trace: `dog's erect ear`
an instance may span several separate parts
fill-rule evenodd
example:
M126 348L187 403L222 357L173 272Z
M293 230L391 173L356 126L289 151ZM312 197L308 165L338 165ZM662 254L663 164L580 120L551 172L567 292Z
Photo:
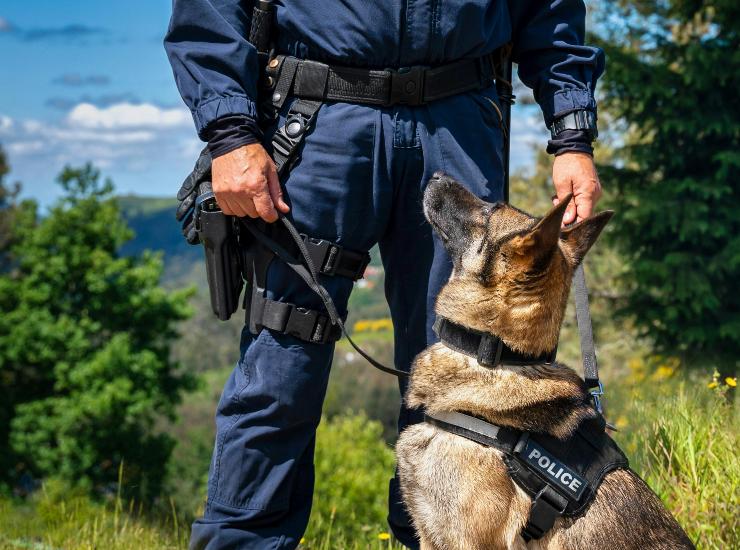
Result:
M572 197L571 193L557 205L553 207L535 226L524 234L513 239L512 244L517 254L535 259L550 255L557 245L559 240L563 215Z
M607 210L594 215L563 230L561 238L564 247L569 253L571 263L575 266L581 262L602 231L613 215L613 211Z

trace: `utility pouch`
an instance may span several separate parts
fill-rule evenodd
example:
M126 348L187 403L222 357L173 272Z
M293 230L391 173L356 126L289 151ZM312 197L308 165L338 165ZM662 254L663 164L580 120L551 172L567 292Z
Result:
M234 217L225 215L218 206L212 191L209 185L202 185L200 193L196 201L196 230L200 241L203 245L205 254L207 279L209 288L211 305L214 314L222 321L228 320L238 307L240 295L244 286L244 280L242 276L242 253L239 242L239 233Z

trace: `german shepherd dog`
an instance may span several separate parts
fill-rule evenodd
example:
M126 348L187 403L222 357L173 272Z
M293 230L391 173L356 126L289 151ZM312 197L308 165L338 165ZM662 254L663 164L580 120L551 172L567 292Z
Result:
M647 485L629 469L618 469L606 475L587 510L577 518L559 518L543 538L526 543L520 532L527 522L532 500L510 477L500 452L440 429L426 422L404 429L396 448L403 498L419 534L422 550L483 549L678 549L695 548L684 532ZM607 210L561 231L562 218L570 196L539 220L504 203L491 204L480 200L451 178L437 172L428 184L423 201L425 215L451 256L455 269L436 300L436 313L468 329L495 334L515 351L536 357L556 347L574 271L614 213ZM475 359L437 342L416 357L405 402L411 407L422 408L431 413L462 412L498 425L565 439L573 433L580 423L597 415L582 379L573 370L561 364L488 368L479 365Z

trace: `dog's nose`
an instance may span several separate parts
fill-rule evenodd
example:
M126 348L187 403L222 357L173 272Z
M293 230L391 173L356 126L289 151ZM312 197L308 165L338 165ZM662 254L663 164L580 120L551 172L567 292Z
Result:
M438 186L442 186L443 189L448 189L454 185L454 179L449 176L441 171L436 171L432 176L428 183L429 185Z

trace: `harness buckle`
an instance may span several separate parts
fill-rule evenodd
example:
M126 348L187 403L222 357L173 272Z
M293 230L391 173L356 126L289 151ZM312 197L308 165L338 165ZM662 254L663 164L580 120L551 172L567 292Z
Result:
M527 541L540 538L552 528L556 519L562 516L567 507L568 501L548 485L547 485L534 497L527 523L522 531L523 538Z
M343 249L342 247L334 243L322 239L309 237L305 235L301 234L304 241L311 244L307 249L312 260L317 269L320 273L332 276L336 274L337 268L339 267Z
M426 68L422 66L413 66L391 71L390 94L388 105L403 104L413 106L417 106L423 104L425 77L426 75Z

